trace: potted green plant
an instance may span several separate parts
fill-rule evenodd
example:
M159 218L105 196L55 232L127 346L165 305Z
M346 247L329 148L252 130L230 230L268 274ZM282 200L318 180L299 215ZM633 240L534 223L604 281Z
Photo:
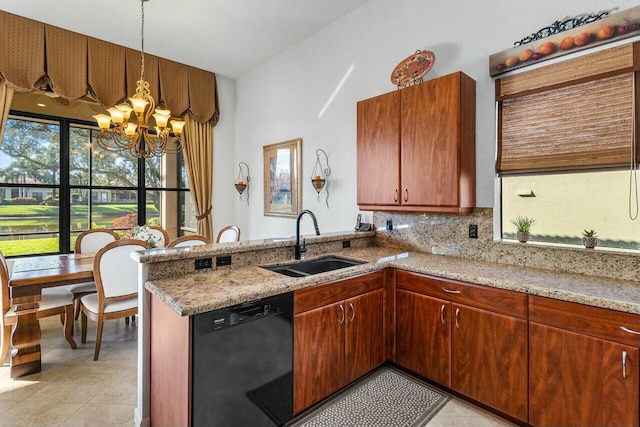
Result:
M598 240L596 236L596 231L592 230L584 230L582 233L582 241L585 248L589 249L593 249L597 246Z
M524 216L517 216L516 218L511 220L511 223L515 225L517 230L517 238L520 243L525 243L529 240L530 236L530 230L532 226L535 222L535 219L530 217Z

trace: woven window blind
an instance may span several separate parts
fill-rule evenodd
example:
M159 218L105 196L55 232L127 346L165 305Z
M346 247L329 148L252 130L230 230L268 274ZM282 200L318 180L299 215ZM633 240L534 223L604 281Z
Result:
M541 171L569 170L628 166L631 158L633 72L617 75L546 91L504 100L501 103L498 155L496 170L501 174Z

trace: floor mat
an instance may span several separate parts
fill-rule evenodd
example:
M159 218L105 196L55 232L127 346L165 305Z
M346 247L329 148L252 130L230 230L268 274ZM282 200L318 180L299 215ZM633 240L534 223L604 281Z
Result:
M450 400L450 396L415 378L401 371L389 366L384 366L373 373L353 384L317 408L295 420L288 427L334 427L338 426L347 427L416 427L425 425Z

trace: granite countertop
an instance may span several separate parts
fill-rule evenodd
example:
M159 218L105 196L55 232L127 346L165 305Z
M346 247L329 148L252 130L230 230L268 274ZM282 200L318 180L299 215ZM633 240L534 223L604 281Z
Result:
M386 267L390 267L472 283L548 297L626 312L640 314L640 283L574 274L555 273L547 270L524 268L441 255L436 255L393 248L375 246L337 251L334 255L366 261L365 264L306 277L293 278L255 266L243 267L219 267L213 270L146 282L145 288L182 316L188 316L264 297L305 288L379 270Z

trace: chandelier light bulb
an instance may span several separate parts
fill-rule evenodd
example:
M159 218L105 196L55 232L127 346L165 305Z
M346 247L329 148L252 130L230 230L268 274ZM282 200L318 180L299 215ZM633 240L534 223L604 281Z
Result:
M111 118L111 117L105 114L97 114L99 115L94 115L93 118L97 121L99 128L103 130L107 130L110 128Z
M131 97L133 98L129 98L129 102L130 101L133 108L133 111L137 114L143 114L148 104L149 103L145 100L140 98Z
M120 110L123 111L124 115L124 120L126 121L129 119L130 115L130 113L134 110L127 104L119 104L121 105L116 105L115 107Z
M136 133L137 127L138 126L134 123L127 123L125 128L124 131L125 135L128 136L132 136Z
M180 135L182 134L185 123L184 121L178 120L171 120L170 122L172 129L173 133L176 135Z
M168 120L170 119L170 115L167 115L161 114L157 112L159 110L156 110L156 113L152 115L154 118L156 122L157 126L163 129L167 127Z
M115 107L110 107L112 108L107 109L111 117L112 122L117 125L122 124L124 121L124 112L121 110Z

